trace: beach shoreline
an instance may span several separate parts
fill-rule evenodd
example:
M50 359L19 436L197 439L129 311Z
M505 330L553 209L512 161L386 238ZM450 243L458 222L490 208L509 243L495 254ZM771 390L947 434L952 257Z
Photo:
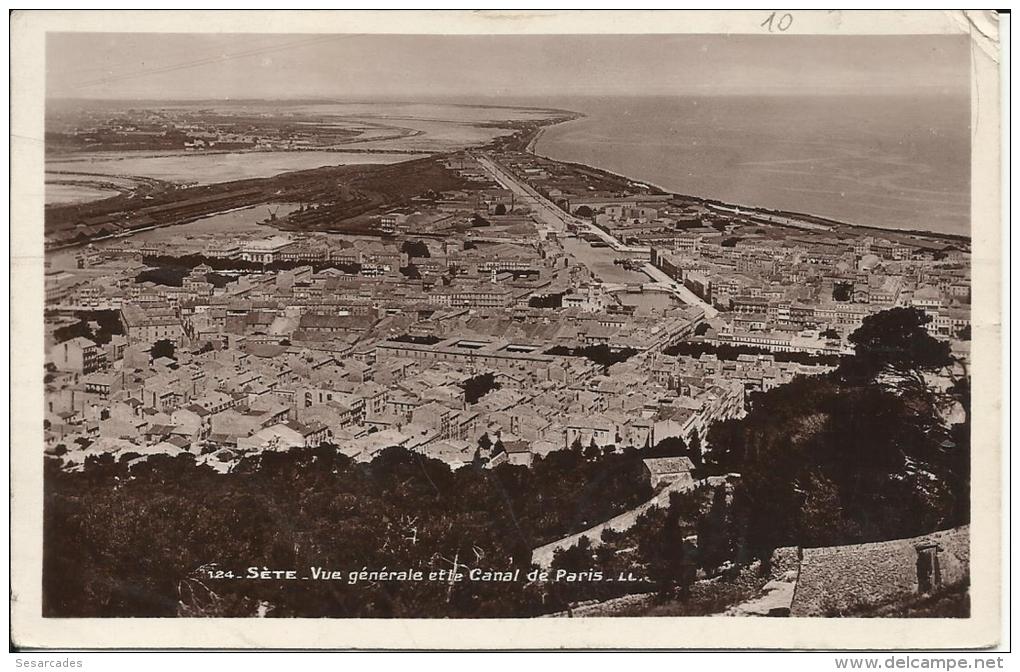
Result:
M800 211L772 209L676 192L648 181L640 180L596 166L553 158L541 152L539 144L547 129L553 126L587 118L585 113L557 109L555 117L529 122L517 150L561 165L602 175L641 188L652 194L672 197L699 204L710 209L737 212L762 225L818 231L827 231L835 235L853 233L872 232L878 236L899 236L971 243L968 235L855 224L828 217ZM283 179L306 171L283 171L269 179ZM212 188L244 183L243 179L205 185ZM439 159L457 152L423 152L430 158ZM497 138L476 148L483 150L497 149ZM74 247L89 243L91 239L62 244L57 247ZM384 152L361 150L365 153L398 153L393 150ZM787 222L773 221L775 217L791 220ZM67 207L55 204L46 209ZM307 150L292 150L295 155ZM218 213L210 212L201 216L210 216ZM391 166L407 163L398 161ZM377 165L367 162L361 166ZM188 154L187 156L199 156L202 154ZM520 108L532 111L537 108ZM77 171L65 171L70 175ZM254 156L259 152L249 152Z
M725 201L713 198L677 192L646 180L641 180L597 166L554 158L539 151L538 144L547 129L554 126L582 119L589 116L575 111L576 116L570 119L554 120L550 123L542 125L526 145L525 151L539 158L565 165L578 167L630 182L635 185L644 185L654 192L701 203L708 207L739 210L749 215L777 216L795 220L800 219L809 224L818 224L825 227L842 227L855 230L875 231L881 234L891 234L917 237L919 236L970 243L972 237L968 234L938 232L907 228L887 227L853 223L823 215L801 211L768 208L750 204ZM778 223L770 223L775 226L785 226Z

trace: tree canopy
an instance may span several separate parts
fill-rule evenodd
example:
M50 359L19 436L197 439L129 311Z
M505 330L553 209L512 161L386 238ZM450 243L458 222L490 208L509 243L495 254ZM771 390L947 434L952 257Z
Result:
M45 482L43 601L46 616L251 616L263 602L272 616L337 617L524 617L550 610L543 596L546 587L525 582L393 582L209 580L208 567L242 574L251 566L308 571L312 566L347 572L363 569L450 569L455 558L464 572L470 568L529 569L532 548L582 530L633 507L652 496L639 456L633 451L612 453L590 461L568 450L535 457L530 468L503 463L491 470L472 463L458 469L402 448L385 449L370 462L357 462L326 446L250 456L225 475L197 463L193 455L155 456L129 464L108 454L88 460L82 472L64 472L57 457L47 459Z
M565 346L555 346L546 351L546 354L565 356L577 356L584 357L607 370L612 365L626 361L637 353L637 350L628 347L614 348L606 344L599 344L572 348Z
M427 244L421 240L414 240L408 239L403 242L401 248L401 252L407 253L410 258L430 258L430 252Z
M897 307L865 317L861 327L851 334L848 341L855 346L855 356L844 363L843 371L851 375L873 377L883 374L916 379L924 373L936 371L950 365L952 361L949 343L932 337L924 328L932 319L920 309Z
M499 389L500 385L496 382L494 373L488 372L471 377L463 383L465 403L473 404L491 391Z
M78 337L85 337L100 345L107 345L111 340L113 335L124 334L123 326L120 320L120 314L118 310L93 310L89 311L76 311L74 314L78 321L72 324L54 330L54 339L57 344ZM90 324L95 323L98 327L94 332Z
M850 301L853 297L853 284L849 282L836 282L833 286L832 297L835 302L845 302Z
M150 355L153 360L165 357L173 360L176 349L174 343L167 339L162 339L153 343L152 347L150 349Z
M417 266L413 264L409 264L408 266L402 267L398 269L401 274L405 277L409 279L421 279L421 275L420 271Z

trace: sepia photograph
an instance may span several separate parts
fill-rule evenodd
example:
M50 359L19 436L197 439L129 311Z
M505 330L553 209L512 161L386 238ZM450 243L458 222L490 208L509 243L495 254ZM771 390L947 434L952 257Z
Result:
M36 169L23 179L39 200L35 222L12 220L13 241L34 226L41 303L26 308L40 359L24 356L33 431L11 453L39 475L21 503L38 512L37 620L64 628L98 619L160 619L160 627L205 619L367 619L375 629L394 619L479 621L543 619L540 629L667 623L674 617L712 617L711 628L776 616L810 624L831 619L944 623L945 633L978 617L998 618L998 499L976 506L975 489L997 497L998 482L974 480L976 458L998 479L997 367L999 311L998 263L999 202L974 202L977 63L999 58L997 38L972 31L813 32L831 13L749 11L738 30L613 31L614 13L572 13L579 31L558 33L442 28L442 14L396 12L392 21L421 19L430 30L363 31L342 12L311 16L292 32L250 13L231 31L229 11L212 29L178 11L169 27L142 13L121 27L110 10L75 28L75 13L37 35ZM984 525L993 592L980 609L973 591L976 526ZM940 20L952 12L901 12L889 18ZM982 376L985 407L972 402L972 377Z

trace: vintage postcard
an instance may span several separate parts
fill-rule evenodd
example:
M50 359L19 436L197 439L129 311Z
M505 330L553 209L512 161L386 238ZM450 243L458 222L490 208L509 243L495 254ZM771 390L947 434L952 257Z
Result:
M160 647L449 649L614 648L878 649L988 647L1000 640L1000 55L996 13L975 11L505 12L205 12L22 11L11 15L12 129L12 642L23 649Z

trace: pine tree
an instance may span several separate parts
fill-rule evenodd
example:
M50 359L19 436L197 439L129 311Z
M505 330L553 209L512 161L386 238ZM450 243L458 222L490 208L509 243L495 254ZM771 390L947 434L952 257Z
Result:
M734 545L731 520L729 513L725 487L720 487L714 491L712 503L706 515L700 518L698 522L698 549L699 563L703 569L712 569L718 567L733 557Z
M703 464L702 443L697 429L695 429L691 438L688 448L689 456L694 466L700 468Z

